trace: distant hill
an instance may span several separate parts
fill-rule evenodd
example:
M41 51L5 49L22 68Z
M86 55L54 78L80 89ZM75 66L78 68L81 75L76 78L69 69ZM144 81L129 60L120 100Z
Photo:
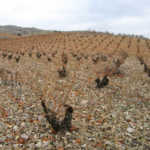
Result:
M3 25L5 26L0 26L0 33L4 33L11 34L19 36L31 35L38 34L42 34L50 32L51 31L46 30L42 30L37 28L35 28L31 27L33 28L23 27L12 25Z

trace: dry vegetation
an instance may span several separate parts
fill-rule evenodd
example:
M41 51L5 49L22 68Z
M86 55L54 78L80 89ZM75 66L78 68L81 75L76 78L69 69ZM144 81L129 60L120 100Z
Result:
M64 150L116 150L124 150L128 149L137 150L150 150L150 58L150 40L142 37L117 35L115 36L111 34L90 32L55 32L45 35L40 35L8 39L0 39L0 91L1 95L0 100L0 148L5 150L10 149L24 149ZM41 100L44 101L48 108L52 110L59 120L64 119L65 109L64 105L72 106L73 110L72 127L70 133L69 131L54 133L52 128L46 119L45 114L41 105ZM97 78L101 82L104 76L108 76L108 85L101 86L97 86L95 81Z

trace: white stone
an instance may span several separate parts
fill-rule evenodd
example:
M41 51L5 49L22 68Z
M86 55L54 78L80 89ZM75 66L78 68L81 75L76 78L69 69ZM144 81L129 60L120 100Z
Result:
M25 127L25 122L22 122L21 125L23 127Z
M130 133L134 132L134 129L130 127L129 128L128 126L127 131Z
M89 100L83 100L79 103L82 105L87 105L88 101Z
M39 115L41 116L38 116L38 120L41 121L42 121L43 117L44 116Z
M24 134L22 134L21 137L26 140L29 138L28 135Z
M36 144L34 145L38 148L40 148L42 146L42 142L40 141Z
M18 126L15 125L13 128L14 131L17 131L18 130Z
M49 142L50 141L44 141L43 144L44 147L48 146Z
M126 118L127 120L131 120L131 116L128 114L127 113Z
M81 147L85 148L86 146L86 144L83 144Z

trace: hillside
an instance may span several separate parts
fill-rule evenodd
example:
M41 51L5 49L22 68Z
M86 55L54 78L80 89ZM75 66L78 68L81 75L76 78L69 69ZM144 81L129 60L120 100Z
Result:
M115 35L106 33L86 32L51 32L47 34L24 36L20 36L16 38L0 39L0 91L1 95L0 102L0 147L5 150L10 149L22 149L65 150L76 150L80 149L95 150L111 150L135 149L150 150L150 133L150 65L150 40L142 37L122 35ZM40 102L43 100L51 111L49 111L59 119L63 119L65 115L65 106L68 105L73 108L73 115L71 132L62 129L64 132L55 133L48 121ZM104 77L108 77L108 82L103 82Z
M51 31L43 30L35 28L31 27L33 28L26 27L22 27L13 25L3 25L5 26L0 26L0 33L4 33L8 34L21 36L28 35L41 34L46 33ZM1 38L1 34L0 36Z

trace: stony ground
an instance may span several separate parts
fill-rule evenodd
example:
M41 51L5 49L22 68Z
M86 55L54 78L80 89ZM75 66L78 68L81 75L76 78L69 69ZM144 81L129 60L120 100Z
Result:
M0 58L0 91L1 95L0 100L0 149L4 150L11 149L17 150L21 149L42 150L108 150L124 150L128 149L133 150L150 150L150 78L144 71L144 65L140 63L140 62L136 56L126 56L119 67L112 70L107 68L113 68L112 59L107 56L99 62L95 64L91 58L83 58L79 59L71 56L71 54L68 55L68 62L65 66L67 72L67 76L63 78L59 77L58 70L62 68L61 55L57 54L50 62L42 56L40 59L35 56L31 57L24 55L18 63L13 59ZM49 108L57 113L57 118L63 118L64 114L64 109L63 105L67 104L72 106L74 110L72 124L76 130L69 132L54 134L50 125L46 120L40 101L40 96L44 100ZM96 77L102 79L105 74L109 74L109 84L103 88L97 90L95 81Z

